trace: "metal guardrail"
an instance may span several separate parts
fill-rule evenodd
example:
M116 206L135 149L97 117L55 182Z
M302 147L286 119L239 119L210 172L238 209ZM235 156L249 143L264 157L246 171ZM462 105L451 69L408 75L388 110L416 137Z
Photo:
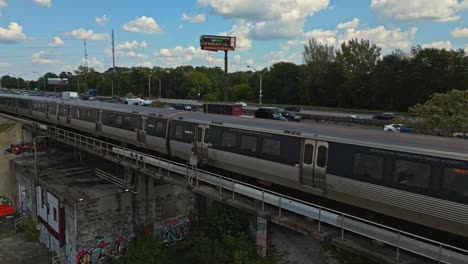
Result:
M404 250L442 263L459 264L468 263L468 250L461 249L447 244L432 240L400 230L328 208L297 199L275 192L206 171L196 169L192 165L180 163L152 156L87 136L50 126L35 123L31 125L33 129L54 138L58 141L84 149L92 153L115 159L121 162L126 162L143 169L151 167L155 168L159 176L163 175L162 169L166 170L168 176L172 173L184 176L193 183L195 188L200 187L200 182L214 186L219 189L220 196L227 191L231 193L233 201L239 195L252 198L261 202L264 211L265 203L278 208L278 215L281 219L282 209L317 220L320 233L322 223L340 228L342 241L345 237L345 231L355 233L384 243L395 247L395 256L398 263L400 256L400 251Z
M65 260L66 259L62 256L53 256L52 259L52 264L63 264Z

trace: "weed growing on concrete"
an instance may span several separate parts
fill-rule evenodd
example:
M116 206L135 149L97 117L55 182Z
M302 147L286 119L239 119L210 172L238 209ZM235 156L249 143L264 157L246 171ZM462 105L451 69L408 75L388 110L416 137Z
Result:
M36 227L36 223L29 217L28 217L23 220L23 224L26 234L27 239L31 241L35 241L39 240L39 236L40 234Z

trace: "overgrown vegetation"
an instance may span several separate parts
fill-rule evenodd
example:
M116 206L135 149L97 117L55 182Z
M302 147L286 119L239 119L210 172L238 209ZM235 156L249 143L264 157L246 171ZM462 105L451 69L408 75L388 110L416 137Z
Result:
M331 245L327 244L323 244L324 251L329 253L334 259L338 260L340 264L376 264L379 263L374 261L376 260L372 260L363 256L357 255ZM329 261L327 259L323 259L324 263Z
M182 263L205 264L274 264L278 263L285 264L289 263L285 260L287 253L276 251L273 246L269 251L269 255L265 258L258 256L256 245L246 236L248 225L248 218L246 214L239 210L215 203L209 208L206 216L202 217L197 225L193 226L190 234L182 240L178 241L175 245L166 248L161 242L154 239L152 235L148 234L142 229L138 232L136 240L131 243L126 256L118 260L118 264L159 264Z
M6 123L0 123L0 133L1 133L6 130L15 125L13 124L15 123L4 122Z
M136 235L136 239L130 243L128 250L125 255L118 260L118 264L160 264L167 263L164 250L164 247L161 242L155 239L152 235L145 232L144 228L139 228Z
M36 223L29 217L23 219L23 224L25 231L27 239L31 241L38 241L39 239L40 233L38 229L37 231Z
M423 104L418 104L408 110L411 112L427 121L422 124L425 129L436 129L448 135L452 135L454 133L468 133L468 91L452 90L446 93L437 93L432 96L431 99Z

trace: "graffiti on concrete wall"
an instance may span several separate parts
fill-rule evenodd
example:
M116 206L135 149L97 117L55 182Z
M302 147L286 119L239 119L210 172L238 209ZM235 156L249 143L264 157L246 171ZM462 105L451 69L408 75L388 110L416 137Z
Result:
M5 204L9 206L13 206L13 202L12 201L9 197L0 195L0 205Z
M9 215L14 214L13 202L12 201L9 197L5 196L0 196L0 217Z
M95 264L102 263L107 258L117 258L125 254L130 242L135 239L135 235L133 233L127 237L120 237L110 242L106 242L102 241L95 246L88 249L80 251L76 256L76 264ZM186 217L187 218L174 219L166 224L160 224L155 227L153 234L155 238L159 239L167 246L173 245L183 238L188 234L192 222L190 218ZM146 231L150 234L152 232L151 228ZM71 248L68 252L72 252Z
M176 219L172 220L167 224L160 224L155 227L154 234L156 238L161 240L164 245L168 246L173 245L183 238L189 231L192 222L189 217L182 219Z
M96 264L101 263L107 258L116 258L122 255L124 255L128 247L130 241L136 237L133 234L127 237L120 237L113 241L109 242L105 242L103 241L94 247L87 250L80 251L76 256L76 264Z

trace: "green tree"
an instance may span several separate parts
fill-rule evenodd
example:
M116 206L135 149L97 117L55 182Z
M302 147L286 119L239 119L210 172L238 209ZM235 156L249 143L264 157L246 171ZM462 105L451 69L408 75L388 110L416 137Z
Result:
M300 86L300 103L305 104L310 104L322 106L337 106L339 94L343 85L344 80L343 71L336 62L336 53L334 47L323 44L318 42L314 39L310 39L307 45L304 46L303 58L305 65L301 67Z
M452 90L444 94L440 93L434 94L428 101L423 104L417 104L409 109L410 112L428 121L428 128L437 128L450 135L454 132L459 132L466 133L468 130L468 90L463 91L459 90Z
M166 263L165 260L166 257L162 243L154 238L151 234L148 234L142 230L137 233L136 239L131 242L127 251L125 255L118 260L118 264L161 264Z
M268 73L264 74L263 79L263 91L265 103L269 101L274 103L289 104L298 104L300 99L299 92L301 72L299 66L293 63L287 62L280 62L272 65Z

